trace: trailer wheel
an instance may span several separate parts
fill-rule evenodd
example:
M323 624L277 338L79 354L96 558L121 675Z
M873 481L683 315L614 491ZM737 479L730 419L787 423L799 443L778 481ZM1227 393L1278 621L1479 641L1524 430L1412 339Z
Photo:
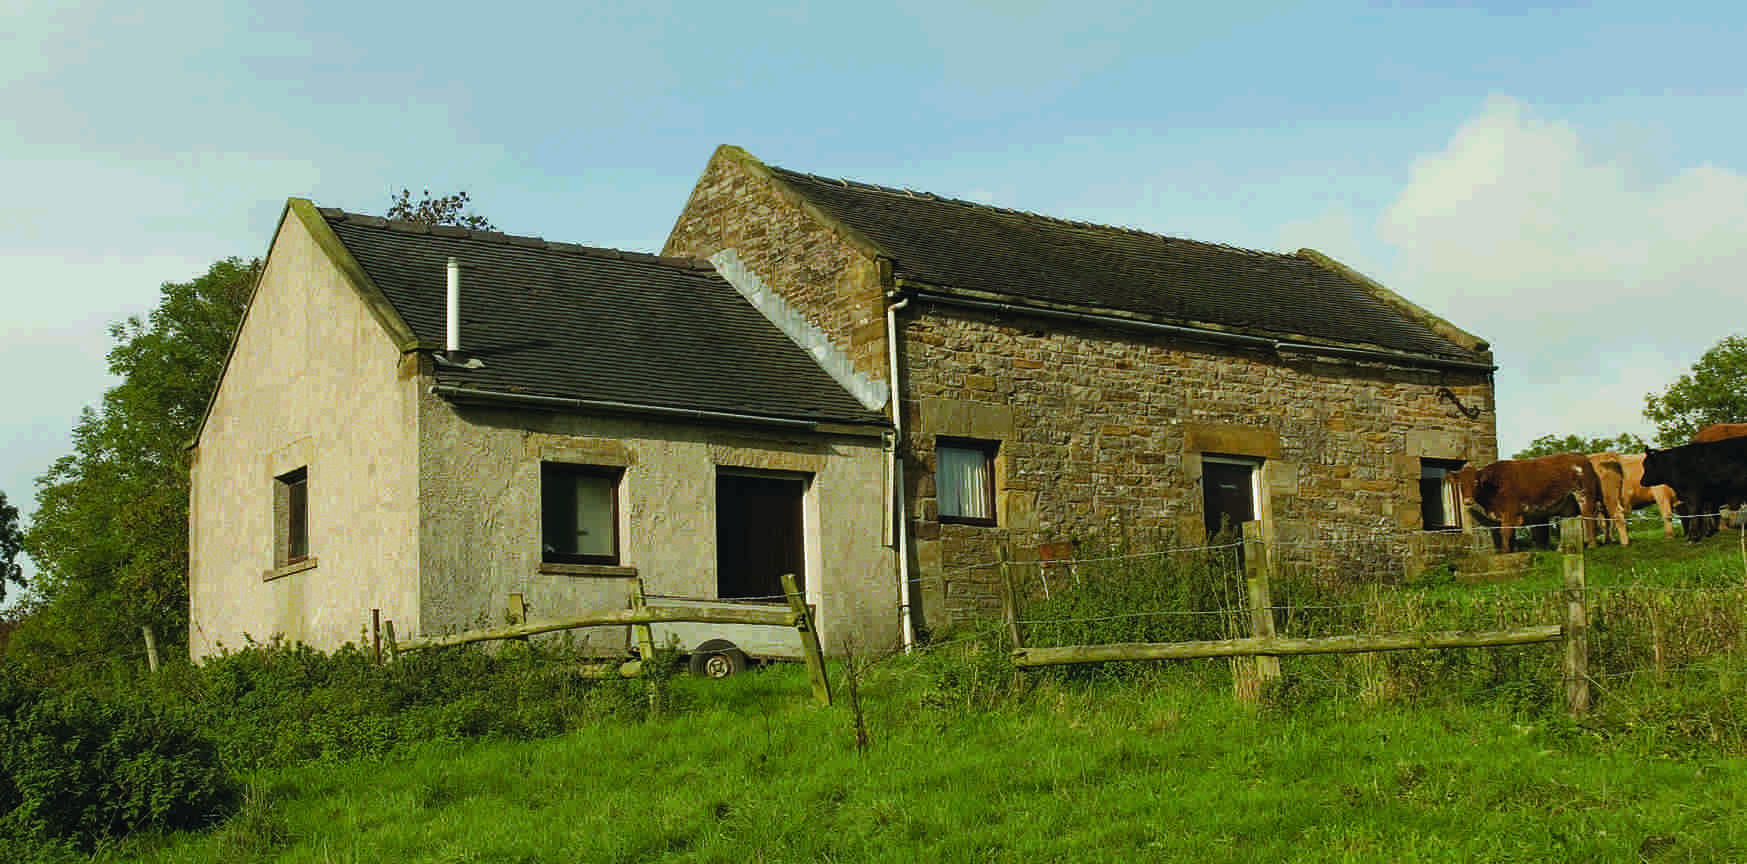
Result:
M709 640L691 653L689 663L690 673L696 677L716 679L726 678L743 672L747 665L747 660L743 652L726 640Z

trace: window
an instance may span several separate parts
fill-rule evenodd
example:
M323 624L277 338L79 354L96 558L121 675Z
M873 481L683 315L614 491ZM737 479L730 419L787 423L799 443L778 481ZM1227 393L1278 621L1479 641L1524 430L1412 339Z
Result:
M1460 509L1460 500L1456 474L1465 464L1460 460L1422 459L1419 483L1420 501L1423 528L1427 530L1457 530L1461 528Z
M302 562L309 558L307 467L302 467L276 477L274 485L275 545L275 567L284 567Z
M542 561L556 563L615 565L619 563L617 489L621 470L613 468L554 463L543 463L541 467Z
M997 442L942 438L937 441L936 452L937 465L936 476L937 503L940 521L984 525L995 525L994 486L994 460Z

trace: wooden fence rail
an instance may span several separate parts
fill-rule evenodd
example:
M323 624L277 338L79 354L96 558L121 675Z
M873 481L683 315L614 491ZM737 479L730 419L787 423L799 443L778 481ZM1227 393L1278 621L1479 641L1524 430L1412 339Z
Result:
M757 609L733 609L675 606L650 607L646 606L571 617L539 620L499 628L465 631L447 635L405 639L396 644L397 651L402 652L488 641L512 639L564 630L595 626L619 626L685 622L691 623L736 624L793 627L797 624L794 613L788 611Z
M793 574L782 574L788 610L686 606L647 606L640 580L633 587L631 608L560 618L518 622L499 628L471 630L440 636L424 637L395 641L392 621L384 622L390 654L482 642L517 639L550 632L598 626L631 626L645 662L653 655L655 645L649 625L664 623L691 623L791 627L797 630L814 697L828 707L832 698L823 655L811 612ZM604 677L639 674L641 665L626 664L614 670L599 673ZM518 609L522 607L519 595L514 595Z
M1012 653L1015 665L1025 667L1119 661L1385 652L1389 651L1473 647L1490 647L1559 641L1565 638L1562 625L1542 625L1497 631L1468 632L1454 631L1372 635L1366 634L1312 638L1264 637L1181 643L1125 643L1047 648L1021 648Z
M1225 657L1234 659L1234 685L1239 698L1250 702L1260 698L1261 683L1280 677L1279 656L1507 646L1561 641L1564 646L1562 669L1570 712L1586 713L1590 706L1585 575L1581 544L1564 557L1565 623L1476 632L1451 631L1385 634L1363 634L1310 638L1286 638L1275 636L1267 554L1257 522L1244 524L1245 611L1252 637L1212 641L1172 643L1127 643L1036 648L1023 645L1013 601L1004 600L1015 669L1100 662L1166 660ZM1564 520L1561 536L1578 537L1577 519ZM1004 593L1010 597L1011 586L1005 586Z

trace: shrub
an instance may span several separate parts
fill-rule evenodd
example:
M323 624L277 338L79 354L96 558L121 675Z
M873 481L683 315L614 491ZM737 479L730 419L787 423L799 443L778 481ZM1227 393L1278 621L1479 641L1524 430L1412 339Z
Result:
M0 697L12 721L0 728L0 806L6 807L2 820L7 834L70 843L84 849L105 838L125 835L142 829L171 830L203 827L226 818L236 808L239 788L222 766L217 749L182 712L168 711L137 700L101 698L87 691L34 691L5 672Z

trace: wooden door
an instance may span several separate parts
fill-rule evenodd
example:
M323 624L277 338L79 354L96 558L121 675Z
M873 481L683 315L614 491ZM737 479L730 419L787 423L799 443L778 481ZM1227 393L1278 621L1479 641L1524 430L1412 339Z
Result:
M805 478L727 474L719 474L717 481L718 592L721 599L779 599L784 595L779 577L786 572L795 574L799 585L805 590L805 551L802 501L806 483Z

